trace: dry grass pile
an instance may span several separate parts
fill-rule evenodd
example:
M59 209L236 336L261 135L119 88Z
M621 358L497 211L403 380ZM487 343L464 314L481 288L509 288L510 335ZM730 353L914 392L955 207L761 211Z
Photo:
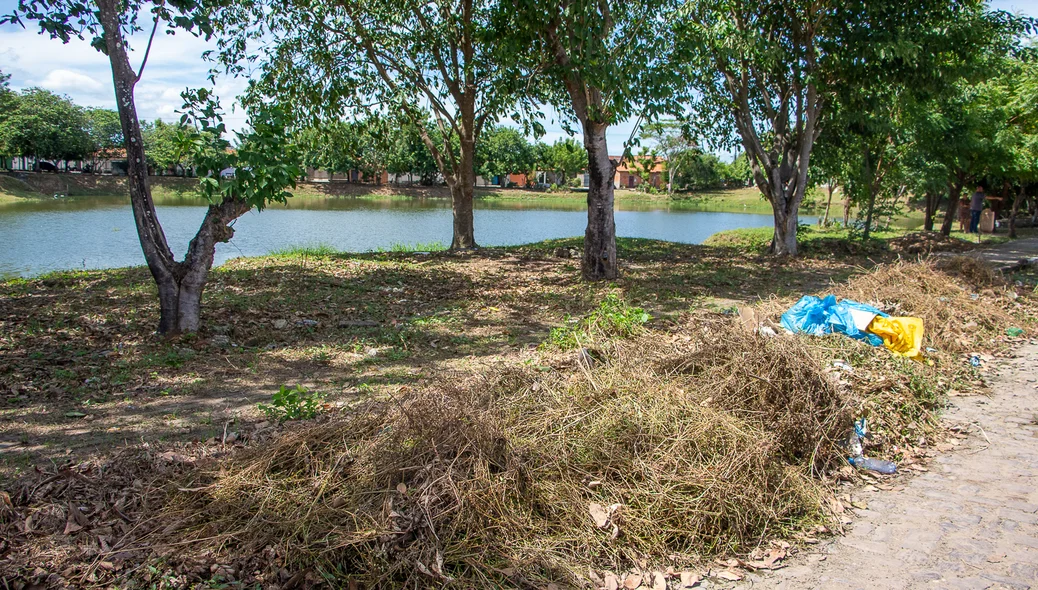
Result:
M977 350L998 354L1008 349L1007 326L1033 327L1034 295L1020 295L967 261L950 261L943 270L930 263L892 263L833 288L836 294L925 320L928 363L918 363L844 337L765 337L720 314L701 311L667 331L641 329L643 312L617 303L599 307L599 315L630 328L628 340L575 326L553 338L581 329L574 342L595 354L553 346L502 374L448 380L355 408L330 421L300 425L224 459L213 456L188 466L182 456L167 456L161 473L147 463L126 463L123 470L53 479L24 497L0 498L0 527L22 567L37 559L51 563L79 563L77 581L129 579L163 587L220 580L264 587L304 587L322 580L372 587L530 588L588 586L596 573L695 568L714 556L752 554L765 540L790 536L829 522L833 471L845 463L839 443L855 417L867 417L876 434L865 454L909 463L933 444L943 397L955 388L964 393L982 387L983 372L968 361ZM47 534L71 523L64 537L88 541L63 561L49 554L37 526L45 517ZM774 321L793 301L774 299L760 306L758 316ZM148 546L156 569L127 571ZM133 491L157 477L167 479L163 494Z
M874 435L866 448L866 454L909 463L926 454L941 434L940 413L948 396L986 392L985 368L994 357L1007 354L1019 339L1007 336L1007 327L1022 327L1033 333L1035 298L1020 295L984 265L971 258L957 257L936 262L896 262L883 265L834 287L831 293L875 306L893 315L919 317L924 321L925 333L923 342L925 362L916 362L837 334L821 338L804 336L852 398L854 416L867 418ZM776 322L793 301L775 299L762 304L761 316ZM975 356L980 366L970 363Z
M1004 351L1008 346L1000 336L1005 336L1005 329L1018 321L1013 312L1023 309L1003 282L980 262L968 257L957 257L937 264L928 262L916 263L899 262L880 266L871 272L857 276L836 291L839 296L873 304L892 315L923 318L926 333L925 346L936 350L928 353L947 362L956 355L981 350L992 352Z
M965 240L944 235L938 232L921 231L908 234L889 240L888 245L890 250L905 254L927 254L939 252L964 252L976 248L977 244Z
M200 490L179 493L165 519L184 520L179 532L160 541L188 542L193 552L215 563L238 563L236 571L260 581L273 582L281 568L315 579L325 576L354 579L373 587L422 586L453 581L457 587L540 587L549 582L580 586L590 569L616 571L640 561L683 568L711 555L749 552L765 537L787 533L824 520L824 489L812 472L840 461L835 439L850 425L849 406L800 340L754 337L724 322L695 328L680 337L657 333L614 345L603 362L589 369L556 371L518 370L495 379L415 393L393 402L362 408L341 420L287 433L275 443L252 451L192 484Z

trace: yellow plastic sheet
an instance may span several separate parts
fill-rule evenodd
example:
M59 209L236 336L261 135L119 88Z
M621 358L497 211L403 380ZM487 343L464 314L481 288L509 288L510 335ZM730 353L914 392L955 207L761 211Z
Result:
M922 319L914 317L883 317L877 316L870 323L867 330L883 339L884 346L894 353L918 360L921 356L921 350L924 327Z

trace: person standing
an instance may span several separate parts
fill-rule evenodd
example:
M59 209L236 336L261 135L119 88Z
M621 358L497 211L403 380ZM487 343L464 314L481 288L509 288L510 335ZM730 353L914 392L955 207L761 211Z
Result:
M970 217L969 233L979 233L979 224L985 198L984 190L983 186L978 185L975 192L972 196L970 204Z
M971 198L964 195L960 197L958 208L958 218L959 224L958 228L960 232L964 232L969 228L971 216L970 212Z

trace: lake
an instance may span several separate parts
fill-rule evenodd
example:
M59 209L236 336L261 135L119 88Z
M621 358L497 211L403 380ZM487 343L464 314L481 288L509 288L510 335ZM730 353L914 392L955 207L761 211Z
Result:
M290 199L290 204L247 213L235 223L235 237L227 244L217 244L215 265L240 256L257 256L294 246L323 244L343 251L372 251L400 245L451 243L451 207L447 199L385 198L344 198ZM21 201L0 205L0 276L30 276L57 270L116 268L144 264L127 196ZM476 242L484 246L514 245L549 239L584 235L587 214L582 201L573 199L477 200L475 207ZM616 214L617 236L640 237L695 244L722 230L772 226L772 217L766 214L693 210L669 203L619 204ZM169 197L157 200L157 212L174 253L181 258L204 216L205 207L195 198ZM814 223L815 217L804 216L802 223Z

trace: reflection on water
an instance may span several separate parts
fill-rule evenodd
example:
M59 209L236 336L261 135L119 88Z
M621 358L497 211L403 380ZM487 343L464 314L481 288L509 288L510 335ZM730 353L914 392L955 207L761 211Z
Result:
M451 243L450 200L433 198L321 198L292 198L287 205L275 205L261 212L252 211L236 221L234 240L217 246L216 265L236 256L257 256L294 245L324 244L343 251L366 251L391 248L394 244ZM144 264L127 196L18 201L0 206L0 275L33 275L53 270L111 268ZM586 224L586 206L580 198L545 198L533 200L477 200L475 217L477 243L487 246L511 245L547 239L582 235ZM646 202L621 204L616 212L617 234L624 237L641 237L699 244L711 234L728 229L771 226L772 216L764 214L701 211L684 204ZM182 255L205 213L204 202L193 197L166 195L156 200L158 214L174 253ZM806 224L815 218L803 217Z

